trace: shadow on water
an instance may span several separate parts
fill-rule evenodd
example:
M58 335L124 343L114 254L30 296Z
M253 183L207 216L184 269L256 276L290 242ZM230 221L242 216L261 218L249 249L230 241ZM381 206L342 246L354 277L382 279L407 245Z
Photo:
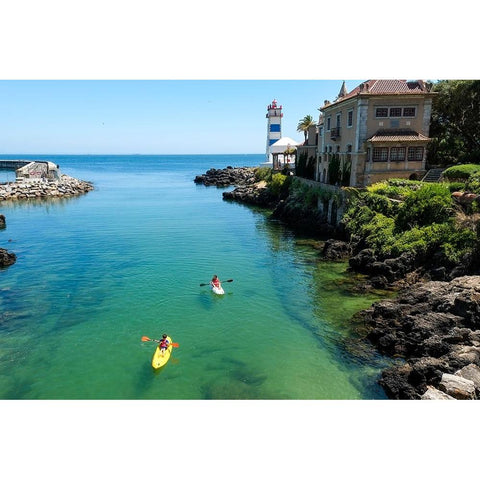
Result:
M217 302L221 302L223 299L229 295L232 295L232 293L227 293L223 295L217 295L210 291L211 290L207 290L201 292L198 296L198 300L200 304L204 309L208 310L212 308Z
M270 265L278 298L289 318L311 332L320 345L321 349L327 351L339 366L349 377L351 382L362 394L363 398L385 398L384 391L376 384L381 370L391 363L387 358L380 356L366 338L358 319L354 317L357 312L370 306L373 302L392 295L392 292L380 291L364 291L358 286L361 279L347 271L347 262L326 262L321 255L324 239L307 237L308 234L297 234L281 223L266 217L260 218L255 227L262 233L268 237L270 248L276 260ZM298 266L296 277L288 278L282 275L284 264L291 262ZM313 307L313 314L306 314L299 303L299 297L304 303L305 291ZM304 282L301 286L300 279Z
M230 357L223 357L220 363L206 367L210 370L217 370L227 374L219 376L216 380L206 383L201 386L201 393L204 399L222 399L226 400L241 399L261 399L266 398L264 393L260 389L268 377L257 373L244 362Z
M138 367L138 372L135 376L135 382L133 386L133 398L145 398L145 392L149 390L155 386L161 378L170 379L178 378L182 375L175 373L175 366L179 364L179 359L171 357L167 364L158 369L153 368L150 360L144 362Z

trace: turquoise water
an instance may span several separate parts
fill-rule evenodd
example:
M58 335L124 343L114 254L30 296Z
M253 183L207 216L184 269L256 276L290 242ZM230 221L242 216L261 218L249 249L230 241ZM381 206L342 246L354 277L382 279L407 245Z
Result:
M2 158L47 158L59 164L63 173L95 183L95 191L70 199L0 203L0 212L6 216L7 228L0 232L0 246L16 253L18 262L0 272L0 399L361 399L386 398L375 382L387 361L359 342L349 319L357 311L367 307L380 297L354 294L345 263L321 263L316 249L279 223L269 219L266 211L222 200L223 189L194 184L193 178L212 167L251 166L261 164L264 155L128 156L50 156L6 155ZM165 368L154 372L150 364L155 344L139 340L144 335L157 339L165 331L179 344ZM207 287L198 286L209 281L213 273L234 282L224 284L225 296L214 296Z

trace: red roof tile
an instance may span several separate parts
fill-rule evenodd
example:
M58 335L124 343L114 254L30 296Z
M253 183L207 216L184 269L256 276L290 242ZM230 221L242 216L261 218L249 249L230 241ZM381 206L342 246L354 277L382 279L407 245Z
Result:
M374 135L370 137L367 141L372 142L398 142L421 141L429 141L430 138L412 130L378 130Z
M424 81L420 80L411 81L390 79L391 80L367 80L345 95L337 98L334 102L320 108L320 110L329 106L333 105L360 94L365 95L386 95L409 94L422 94L429 93Z

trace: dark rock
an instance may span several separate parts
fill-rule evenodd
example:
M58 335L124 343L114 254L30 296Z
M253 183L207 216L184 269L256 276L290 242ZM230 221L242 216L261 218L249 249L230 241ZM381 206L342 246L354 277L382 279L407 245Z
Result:
M6 267L11 265L15 263L16 261L16 255L13 253L6 250L2 248L0 248L0 267Z
M0 214L0 229L4 229L6 226L5 216L2 214Z
M412 371L412 366L407 364L400 366L395 366L387 369L383 372L379 383L383 388L390 399L419 399L420 395L410 383L408 379Z
M224 169L220 169L210 168L205 174L196 176L193 182L203 184L206 186L213 186L224 187L234 185L251 185L255 183L255 168L249 167L235 167L229 166Z
M342 260L350 256L351 252L351 248L350 244L344 241L334 239L330 239L325 242L323 250L323 257L329 260Z
M370 273L369 266L377 260L373 250L371 249L363 249L356 255L349 260L349 265L356 271L363 273Z

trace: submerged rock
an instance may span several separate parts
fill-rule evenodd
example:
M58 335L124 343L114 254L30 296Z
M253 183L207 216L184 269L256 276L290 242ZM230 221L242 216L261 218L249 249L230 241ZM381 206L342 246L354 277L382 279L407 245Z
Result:
M0 267L6 267L11 265L15 263L16 261L16 256L13 252L8 252L6 249L0 248Z

